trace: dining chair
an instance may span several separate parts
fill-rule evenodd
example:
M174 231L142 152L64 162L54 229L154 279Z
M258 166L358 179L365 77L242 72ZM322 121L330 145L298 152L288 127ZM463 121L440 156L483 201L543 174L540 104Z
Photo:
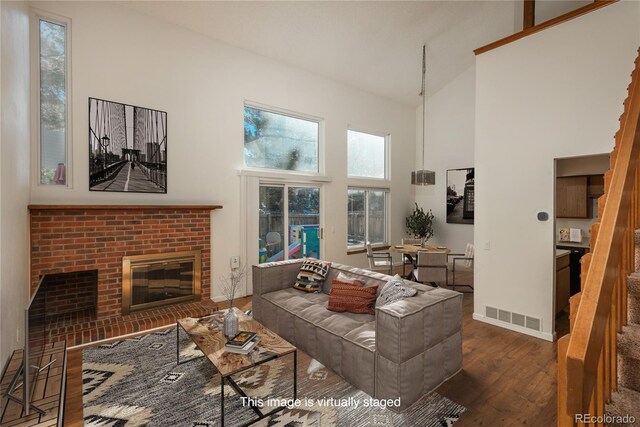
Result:
M407 277L406 270L406 266L411 265L412 271L416 269L416 260L412 255L408 254L403 254L402 259L403 277ZM422 243L422 239L416 238L402 238L401 243L403 246L408 245L419 245ZM410 276L413 274L411 273L408 275Z
M430 283L436 286L443 281L446 287L448 284L448 268L447 261L448 257L446 252L436 251L417 251L417 263L414 275L416 281L422 283Z
M473 293L474 289L473 285L467 284L456 284L456 268L458 272L462 271L469 272L473 273L474 251L474 245L469 242L466 246L464 254L460 253L456 254L448 254L452 259L452 287L455 291L456 286L470 288L472 291L459 291L465 293Z
M370 242L366 242L366 248L367 256L369 264L369 269L373 271L380 272L390 275L392 275L393 267L393 263L391 255L389 252L380 252L378 251L374 252Z

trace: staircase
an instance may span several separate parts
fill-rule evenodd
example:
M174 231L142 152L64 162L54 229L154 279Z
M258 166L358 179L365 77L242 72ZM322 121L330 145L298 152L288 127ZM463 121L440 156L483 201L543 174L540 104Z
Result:
M620 122L620 129L615 136L615 146L610 158L610 169L605 175L605 191L598 201L598 220L591 228L591 252L582 258L581 292L570 298L570 333L558 339L558 393L557 426L606 425L626 426L640 425L640 48L638 52ZM625 423L606 417L624 417L636 423ZM580 414L588 414L596 419L587 420Z
M635 230L635 257L636 263L635 272L628 276L627 284L628 306L627 315L628 325L622 328L622 333L618 335L617 347L618 351L618 391L613 393L611 398L612 402L606 406L606 414L612 416L621 416L630 415L634 417L636 422L640 422L640 267L640 230ZM622 423L622 426L631 425Z

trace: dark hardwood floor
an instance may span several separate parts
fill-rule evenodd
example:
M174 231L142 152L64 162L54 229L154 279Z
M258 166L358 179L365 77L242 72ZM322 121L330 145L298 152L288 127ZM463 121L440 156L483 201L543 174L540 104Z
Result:
M473 309L473 294L465 294L463 305L463 371L437 389L438 393L468 408L456 426L515 426L528 425L537 426L556 426L556 408L557 348L556 344L484 323L472 319Z
M455 427L476 426L554 426L556 422L556 373L557 345L552 343L473 320L473 294L465 294L463 304L463 352L464 356L463 371L437 389L439 393L468 408ZM67 392L65 410L65 425L70 427L83 426L82 411L82 350L69 350L68 357ZM244 310L250 309L251 298L239 299L235 305Z

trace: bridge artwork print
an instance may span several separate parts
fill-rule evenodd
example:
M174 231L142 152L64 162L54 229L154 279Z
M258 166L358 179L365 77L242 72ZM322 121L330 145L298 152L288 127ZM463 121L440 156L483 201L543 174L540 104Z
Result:
M89 187L91 191L150 193L167 193L167 113L161 111L93 98L89 98Z

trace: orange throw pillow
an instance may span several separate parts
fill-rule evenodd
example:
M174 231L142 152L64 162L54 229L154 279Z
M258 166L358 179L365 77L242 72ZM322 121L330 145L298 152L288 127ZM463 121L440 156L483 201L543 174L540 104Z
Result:
M327 308L328 310L336 312L344 312L374 314L374 308L378 286L374 286L366 287L358 285L345 283L337 280L333 280Z

